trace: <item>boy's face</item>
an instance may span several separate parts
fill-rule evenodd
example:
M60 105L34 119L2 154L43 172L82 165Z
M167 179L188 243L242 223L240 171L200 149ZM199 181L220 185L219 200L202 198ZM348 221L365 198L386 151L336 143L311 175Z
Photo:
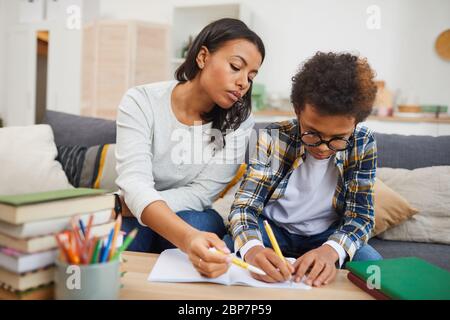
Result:
M338 115L337 116L329 115L322 115L316 111L314 106L306 104L304 108L296 114L300 125L300 134L307 132L315 132L324 140L329 140L333 138L340 138L349 139L355 128L356 122L355 117ZM325 142L315 147L305 146L306 150L315 158L320 160L328 158L337 152L329 149Z

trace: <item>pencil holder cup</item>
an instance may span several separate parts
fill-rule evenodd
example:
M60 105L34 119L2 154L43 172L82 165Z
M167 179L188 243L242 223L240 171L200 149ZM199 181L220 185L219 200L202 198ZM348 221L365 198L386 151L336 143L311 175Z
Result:
M106 263L101 263L86 265L70 265L57 259L56 263L55 278L55 298L59 300L113 300L118 299L120 287L120 260L116 259Z

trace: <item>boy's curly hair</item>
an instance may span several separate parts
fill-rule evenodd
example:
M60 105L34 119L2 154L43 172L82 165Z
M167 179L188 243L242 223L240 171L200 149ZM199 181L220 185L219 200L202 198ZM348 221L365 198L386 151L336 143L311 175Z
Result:
M313 57L304 63L297 73L292 79L291 101L297 113L303 109L306 104L312 105L320 114L327 115L346 115L354 117L357 123L364 121L371 112L377 90L374 80L375 74L365 58L360 58L354 55L347 53L329 53L317 52Z

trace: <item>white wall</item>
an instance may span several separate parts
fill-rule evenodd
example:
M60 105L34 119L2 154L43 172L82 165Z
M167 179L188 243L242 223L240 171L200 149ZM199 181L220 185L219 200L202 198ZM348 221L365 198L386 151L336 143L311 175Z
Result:
M65 9L71 4L83 5L83 21L86 22L98 17L99 7L99 0L63 0L55 3L47 1L47 13L54 12L54 17L47 20L37 22L21 23L20 4L19 0L0 0L0 115L9 122L9 125L33 122L34 116L28 113L26 117L21 115L23 111L18 100L26 100L26 105L31 105L34 100L35 82L35 76L34 62L32 53L35 52L35 34L37 30L50 30L49 56L47 89L47 109L56 110L76 114L80 114L80 87L82 32L79 30L66 28L66 23L69 18L69 13ZM28 31L30 35L29 39L22 39L22 50L15 49L19 46L13 47L20 41L14 41L14 36L9 34L17 29ZM9 55L6 46L7 40L13 38L12 45L9 45ZM25 76L16 70L27 71ZM17 94L17 87L20 87L22 94ZM50 3L54 9L49 9ZM21 62L27 60L28 64Z
M5 118L4 112L5 96L5 55L6 47L5 49L6 35L6 26L5 19L6 21L5 12L5 0L0 0L0 118Z
M440 59L434 51L434 42L438 34L450 26L450 0L340 0L241 0L254 14L253 29L260 35L265 43L267 51L266 59L257 80L266 84L268 91L289 95L290 80L301 62L314 54L317 50L330 51L349 51L366 56L378 75L378 79L383 79L393 91L400 90L400 94L411 102L450 105L450 63ZM237 1L177 0L100 0L100 15L105 18L138 19L171 24L173 5L233 3ZM381 11L381 28L377 30L369 30L366 25L369 15L366 11L370 5L377 5Z

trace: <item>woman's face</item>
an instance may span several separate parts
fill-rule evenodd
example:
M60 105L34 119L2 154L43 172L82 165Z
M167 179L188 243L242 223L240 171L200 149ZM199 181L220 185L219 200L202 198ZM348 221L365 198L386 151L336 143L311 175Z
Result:
M251 82L255 77L262 62L262 57L256 45L244 39L238 39L225 42L219 49L212 53L208 51L204 46L197 56L197 63L201 71L198 75L202 89L206 92L213 102L222 108L227 109L232 107L234 103L246 94L250 88Z

